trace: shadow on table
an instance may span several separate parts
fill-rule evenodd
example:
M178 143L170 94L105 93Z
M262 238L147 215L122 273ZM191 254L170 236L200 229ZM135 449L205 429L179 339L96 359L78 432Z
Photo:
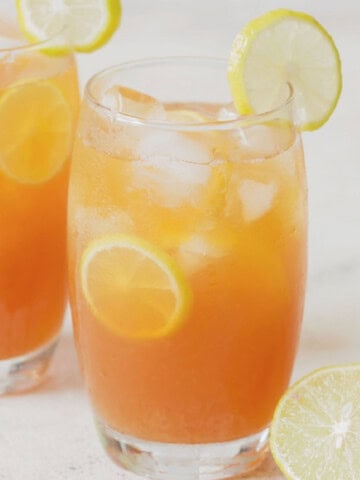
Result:
M81 389L83 388L83 382L81 376L78 360L76 354L74 342L72 335L69 333L65 333L60 338L59 343L55 352L53 362L50 368L48 380L40 387L41 390L52 391L68 390L71 391Z
M283 476L272 459L271 455L270 453L264 462L259 469L255 472L244 477L241 477L245 480L285 480Z

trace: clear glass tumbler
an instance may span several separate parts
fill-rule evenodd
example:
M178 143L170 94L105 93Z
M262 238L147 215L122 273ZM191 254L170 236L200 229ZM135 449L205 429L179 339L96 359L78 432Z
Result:
M96 74L86 86L71 172L69 206L69 259L71 302L77 346L101 441L111 458L125 469L155 479L218 479L232 477L257 467L267 449L268 429L276 404L289 383L296 352L302 316L306 271L307 208L306 180L301 139L292 121L293 94L289 85L288 97L274 110L260 115L239 117L234 110L226 80L226 61L202 58L168 58L123 64Z
M76 65L73 55L69 52L54 56L46 51L59 36L37 44L28 44L10 28L3 32L0 27L0 246L0 394L17 392L34 387L43 379L53 353L64 315L66 295L66 212L69 165L79 101Z

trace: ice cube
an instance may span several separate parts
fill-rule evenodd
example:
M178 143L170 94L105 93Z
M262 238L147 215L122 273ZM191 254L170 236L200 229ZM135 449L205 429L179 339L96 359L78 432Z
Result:
M227 249L214 243L208 238L201 234L194 234L180 246L177 252L176 257L180 265L187 274L191 275L205 266L209 261L223 257L227 254Z
M137 160L132 163L134 188L146 189L151 199L157 203L169 208L178 207L185 203L197 204L204 193L211 174L211 167L208 165L211 153L205 145L177 132L165 131L152 131L142 137L137 146L135 153Z
M261 125L255 125L234 130L233 135L238 146L238 150L235 148L233 153L238 157L232 160L240 161L245 160L255 160L269 158L275 156L288 149L294 141L295 137L295 132L291 126L284 123L277 125L269 125L265 124Z
M166 114L164 106L155 98L136 90L121 86L115 85L105 91L102 96L102 103L107 107L114 112L120 112L135 117L148 120L155 120L160 121L166 119Z
M231 103L220 108L217 114L217 119L221 121L232 120L236 120L239 116L233 104Z
M101 98L101 103L112 111L115 112L121 112L122 105L121 100L121 95L117 87L111 87L104 92Z
M253 221L258 219L264 215L270 210L276 194L277 192L277 188L276 184L267 184L248 179L246 179L241 181L238 189L238 194L242 203L243 216L245 221Z

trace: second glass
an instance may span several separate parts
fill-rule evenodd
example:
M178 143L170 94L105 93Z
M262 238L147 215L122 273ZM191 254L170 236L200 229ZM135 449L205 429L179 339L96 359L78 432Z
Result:
M233 110L226 80L226 62L206 59L178 59L174 58L122 65L98 74L87 84L71 174L69 208L69 259L72 309L78 350L101 438L109 455L125 469L156 479L219 479L238 475L255 467L266 452L268 428L277 402L288 385L296 352L303 309L306 268L306 244L307 230L306 183L301 139L292 122L292 93L276 110L260 115L240 118Z
M69 166L79 101L76 63L71 52L60 55L47 54L46 50L55 38L36 44L28 44L20 38L7 39L7 48L2 49L3 41L0 31L0 264L0 393L15 393L35 386L43 379L53 353L62 323L66 300L66 212Z

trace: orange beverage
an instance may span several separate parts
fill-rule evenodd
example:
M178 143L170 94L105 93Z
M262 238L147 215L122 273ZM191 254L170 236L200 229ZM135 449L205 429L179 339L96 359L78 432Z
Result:
M291 98L277 110L259 117L239 118L223 94L209 92L214 84L224 84L219 63L173 60L168 79L166 62L119 68L98 75L88 84L75 148L70 185L69 216L69 258L72 308L79 355L100 431L110 456L130 470L157 478L156 465L167 465L162 471L170 473L185 445L197 445L198 469L210 443L219 470L231 456L234 467L254 462L265 448L267 429L277 403L289 382L297 346L302 315L306 269L306 184L301 139L291 122ZM145 79L135 84L152 97L118 85L130 85L137 67ZM190 68L194 73L190 84L200 101L188 100L184 79ZM173 89L163 94L161 88L175 78ZM248 460L240 459L239 452L246 447ZM156 70L163 78L154 83Z
M29 45L19 39L12 38L12 47L0 51L0 204L0 345L0 366L4 366L0 378L0 391L15 391L32 386L40 380L49 361L63 319L66 296L66 244L65 240L67 189L70 158L74 131L78 108L78 90L76 64L72 54L53 56L43 51L47 44Z

